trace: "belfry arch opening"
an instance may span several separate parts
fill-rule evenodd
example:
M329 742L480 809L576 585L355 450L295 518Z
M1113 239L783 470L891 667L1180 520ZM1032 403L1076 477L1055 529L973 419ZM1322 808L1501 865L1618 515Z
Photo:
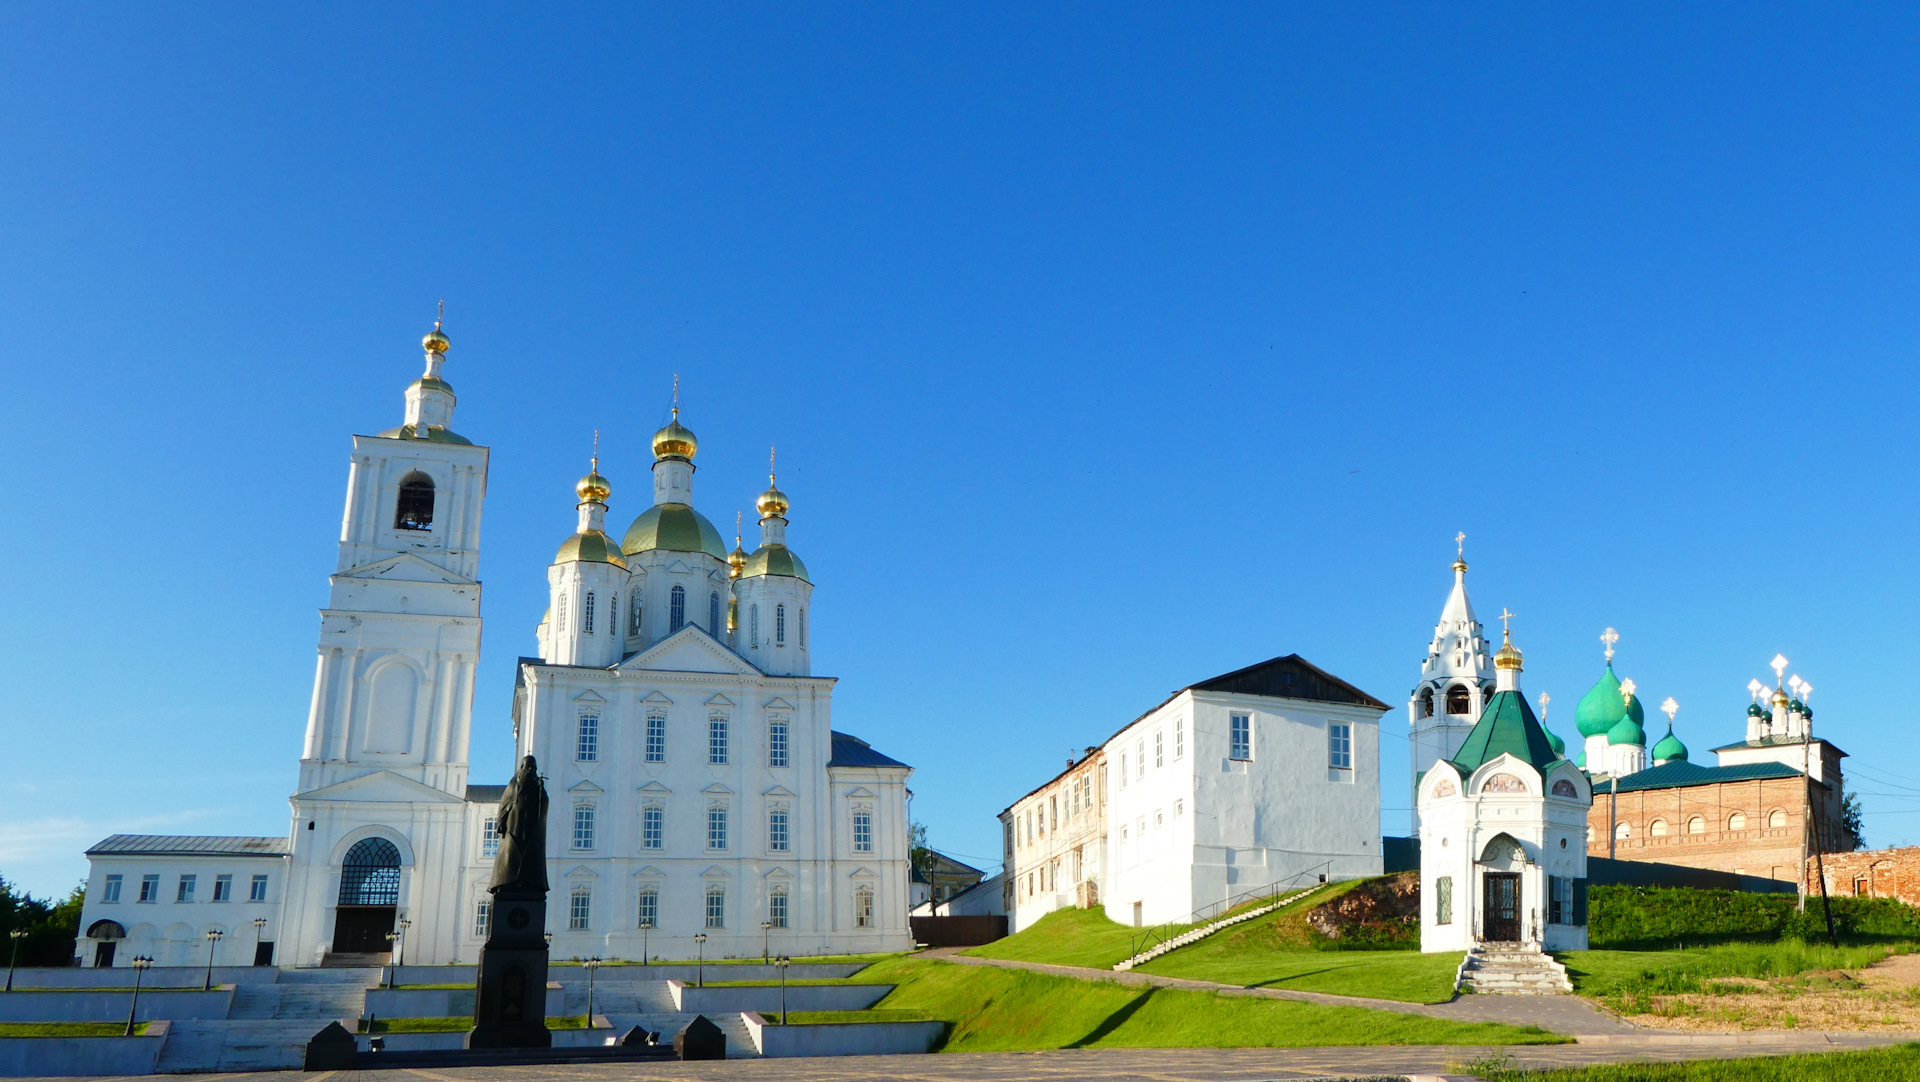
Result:
M416 470L403 477L399 485L394 526L396 530L426 531L431 529L434 515L435 489L433 480L426 473Z
M399 899L401 859L398 849L388 838L372 837L361 840L349 849L342 863L332 953L337 954L380 954L392 949L386 936L393 932Z
M1470 713L1471 701L1470 693L1467 687L1463 685L1453 685L1446 692L1446 710L1449 715L1465 715Z

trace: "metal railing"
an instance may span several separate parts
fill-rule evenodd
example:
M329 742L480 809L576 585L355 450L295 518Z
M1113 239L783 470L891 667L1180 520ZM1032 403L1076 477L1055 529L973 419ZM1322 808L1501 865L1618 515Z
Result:
M1301 880L1310 876L1317 877L1316 885L1327 882L1333 861L1329 860L1288 877L1241 893L1194 911L1188 922L1170 922L1145 929L1133 937L1129 957L1135 957L1169 940L1253 900L1263 898L1275 900L1300 884Z

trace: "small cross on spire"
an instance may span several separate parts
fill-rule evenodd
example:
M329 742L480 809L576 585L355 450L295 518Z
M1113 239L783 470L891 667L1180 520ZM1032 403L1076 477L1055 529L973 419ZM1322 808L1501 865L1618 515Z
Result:
M1605 646L1604 652L1606 660L1610 663L1616 653L1614 648L1620 637L1617 631L1611 627L1607 627L1599 637Z
M679 374L675 373L673 382L672 403L672 420L677 421L679 409L678 402Z
M441 298L438 303L438 309L436 319L435 328L436 332L442 329L444 317L444 298Z
M1463 531L1456 534L1457 556L1463 558L1464 554L1464 539L1466 535Z
M599 429L595 428L593 436L593 450L591 458L592 467L591 472L597 473Z
M770 444L769 461L769 474L770 486L775 480L775 471L777 452L777 447Z
M1499 616L1503 624L1503 637L1510 636L1510 630L1508 627L1508 621L1516 616L1504 607Z

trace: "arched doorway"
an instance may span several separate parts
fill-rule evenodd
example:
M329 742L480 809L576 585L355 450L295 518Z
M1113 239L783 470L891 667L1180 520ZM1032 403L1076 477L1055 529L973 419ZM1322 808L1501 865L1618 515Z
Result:
M338 954L376 954L390 950L386 936L394 929L399 894L401 861L397 847L387 839L372 836L356 843L347 853L343 862L332 952Z
M86 934L87 939L96 941L96 945L93 965L97 968L109 968L113 966L118 942L126 937L126 932L123 926L113 920L99 920L89 927Z

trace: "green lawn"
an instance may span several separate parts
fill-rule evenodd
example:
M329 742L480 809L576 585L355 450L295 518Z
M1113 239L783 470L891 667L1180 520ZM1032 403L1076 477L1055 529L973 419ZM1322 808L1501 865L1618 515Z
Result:
M0 1022L0 1038L89 1037L121 1037L125 1031L125 1022ZM143 1035L149 1023L139 1021L134 1028L135 1035Z
M894 953L868 953L809 956L791 955L793 964L824 964L867 963L898 956ZM654 957L649 964L656 966L677 965L691 966L699 964L710 966L741 965L765 965L760 956L737 958L716 958L667 960ZM581 966L580 959L550 960L549 968ZM642 962L635 960L610 960L601 962L606 966L642 966ZM777 940L774 945L776 958L779 954Z
M1725 943L1702 947L1656 951L1593 950L1568 952L1560 956L1579 994L1597 997L1615 997L1631 994L1684 994L1705 991L1716 978L1741 977L1768 979L1791 976L1809 971L1865 968L1892 954L1914 949L1915 944L1871 944L1834 947L1786 939L1773 943Z
M1485 1062L1468 1065L1470 1069L1488 1082L1906 1082L1920 1076L1920 1045L1909 1044L1891 1048L1865 1051L1675 1063L1628 1063L1582 1068L1530 1071Z
M792 1011L787 1015L787 1024L799 1025L839 1024L881 1022L922 1022L935 1020L923 1011L912 1009L874 1009L870 1010L822 1011ZM781 1024L778 1013L763 1016L769 1025Z
M951 1024L944 1051L1034 1050L1079 1047L1303 1047L1337 1045L1562 1043L1567 1039L1536 1028L1484 1023L1463 1023L1368 1009L1225 996L1206 992L1146 988L920 958L898 957L875 965L861 976L900 985L876 1007L883 1010L916 1010Z
M1109 920L1101 908L1081 909L1057 910L1017 934L962 952L981 957L1108 969L1150 946L1144 934L1152 930L1162 939L1170 938L1200 925L1190 924L1168 924L1145 930ZM1205 923L1271 902L1271 898L1252 899ZM1304 900L1314 905L1322 890ZM1288 912L1301 908L1299 901L1288 905Z

